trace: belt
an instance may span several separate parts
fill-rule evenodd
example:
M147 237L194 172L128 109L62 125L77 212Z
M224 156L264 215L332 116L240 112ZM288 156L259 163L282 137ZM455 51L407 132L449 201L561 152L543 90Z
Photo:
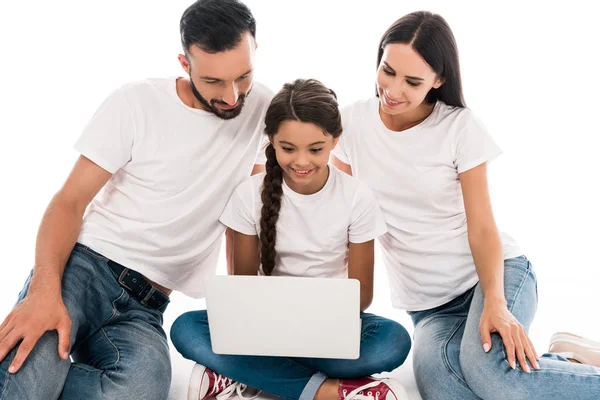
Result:
M111 260L108 260L108 265L115 274L120 285L125 288L128 292L139 300L142 305L149 308L160 309L169 303L169 296L163 293L151 283L141 274L135 271L125 267Z

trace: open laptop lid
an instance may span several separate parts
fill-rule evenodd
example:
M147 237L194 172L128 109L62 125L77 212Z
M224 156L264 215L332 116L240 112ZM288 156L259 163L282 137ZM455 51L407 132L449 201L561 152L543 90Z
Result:
M358 280L348 279L260 276L214 276L205 281L207 306L213 352L220 354L255 355L326 358L355 359L359 358L361 325L360 314L360 284Z

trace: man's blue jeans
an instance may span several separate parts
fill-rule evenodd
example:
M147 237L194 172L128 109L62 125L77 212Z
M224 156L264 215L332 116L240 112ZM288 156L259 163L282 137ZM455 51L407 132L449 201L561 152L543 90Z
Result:
M413 361L417 385L424 400L435 399L458 399L465 400L486 399L511 399L544 400L553 399L600 400L600 369L592 366L572 363L562 357L552 354L540 356L540 370L531 369L531 374L524 373L518 362L515 371L509 366L500 334L492 333L492 348L488 354L483 351L479 327L484 301L481 285L477 284L474 288L446 304L430 310L409 313L415 325ZM531 264L525 256L505 260L504 280L505 294L509 309L528 332L537 308L537 283ZM590 309L590 315L594 315L594 310Z
M185 358L192 360L236 381L287 399L312 400L322 383L328 378L357 378L395 369L405 361L411 346L410 336L402 326L394 321L370 314L361 313L362 325L360 357L356 360L305 358L296 358L259 356L217 355L212 350L208 320L206 311L192 311L182 315L174 322L170 333L173 344ZM243 335L243 326L239 330Z
M104 257L85 246L77 244L71 254L65 269L62 282L62 297L72 322L71 341L71 355L74 362L61 359L58 354L58 337L56 331L46 332L37 343L20 370L14 375L6 372L16 352L15 347L0 364L0 399L41 400L63 399L68 400L127 399L148 399L165 400L168 395L171 377L171 369L167 338L162 328L162 312L143 306L118 284L117 280ZM30 283L31 275L19 296L19 301L25 297Z

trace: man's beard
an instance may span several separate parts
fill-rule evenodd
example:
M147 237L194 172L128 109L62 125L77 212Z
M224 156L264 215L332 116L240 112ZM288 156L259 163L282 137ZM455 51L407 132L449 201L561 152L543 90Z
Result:
M209 111L213 113L218 117L222 119L227 120L237 117L241 112L247 95L249 94L251 90L249 90L244 94L239 95L237 103L239 103L238 106L233 109L229 110L220 109L215 106L215 104L223 104L227 106L228 104L224 102L219 100L213 99L210 102L203 97L199 92L195 86L190 76L190 85L192 92L198 101Z

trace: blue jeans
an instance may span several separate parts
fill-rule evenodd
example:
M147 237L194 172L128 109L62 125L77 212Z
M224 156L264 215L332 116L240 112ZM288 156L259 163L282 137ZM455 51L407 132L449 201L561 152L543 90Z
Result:
M504 346L499 334L492 334L492 348L488 354L483 351L479 327L484 301L481 285L477 284L474 288L446 304L433 309L409 313L415 325L414 342L414 370L418 388L423 399L509 399L513 400L520 399L572 399L585 400L600 399L600 369L592 366L572 363L562 357L552 354L545 354L540 357L540 370L531 369L531 374L524 373L518 363L515 371L509 366ZM531 264L525 256L505 260L504 268L505 294L509 309L528 332L537 307L537 283Z
M351 379L395 369L405 361L411 346L410 336L402 326L394 321L370 314L361 313L362 325L360 356L357 360L305 358L296 358L259 356L218 355L212 351L208 320L206 311L193 311L181 315L173 324L171 330L171 339L175 347L185 358L190 359L236 381L287 399L312 400L323 382L329 377Z
M106 399L167 399L171 377L170 359L167 339L162 327L162 311L144 307L119 285L105 257L78 243L71 254L64 272L62 282L62 297L72 322L71 339L71 355L74 362L61 359L58 354L58 337L56 331L46 332L37 343L20 370L14 376L6 372L16 352L15 347L0 364L0 399L45 399L85 400ZM19 296L19 302L25 297L30 283L31 275Z

